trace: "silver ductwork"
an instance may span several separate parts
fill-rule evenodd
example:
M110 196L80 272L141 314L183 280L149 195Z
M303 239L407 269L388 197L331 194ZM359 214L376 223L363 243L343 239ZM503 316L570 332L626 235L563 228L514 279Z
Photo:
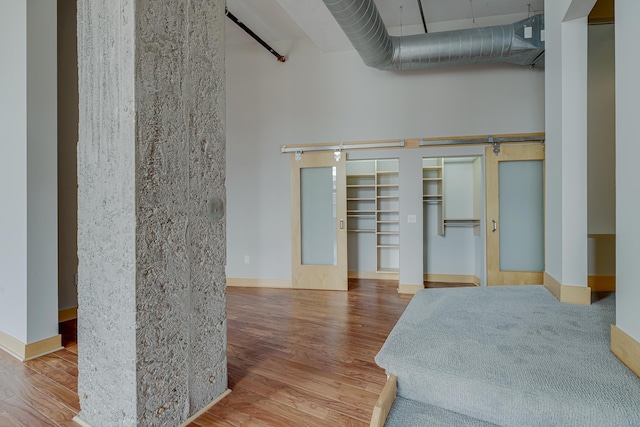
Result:
M362 58L366 65L383 70L400 71L474 64L507 62L521 65L540 66L544 61L544 15L540 14L513 24L397 37L389 35L373 0L323 0L325 4Z

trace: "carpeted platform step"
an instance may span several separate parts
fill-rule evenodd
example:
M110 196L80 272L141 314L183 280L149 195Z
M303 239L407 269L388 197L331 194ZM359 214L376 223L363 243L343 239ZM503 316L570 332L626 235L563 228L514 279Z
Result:
M394 402L384 427L490 427L496 427L496 425L437 407L407 399L401 397L397 397Z
M624 366L609 350L610 325L615 323L615 301L612 295L590 306L579 306L559 303L542 285L490 288L427 289L417 293L376 357L376 362L388 372L398 375L398 396L431 405L501 426L640 426L640 379Z

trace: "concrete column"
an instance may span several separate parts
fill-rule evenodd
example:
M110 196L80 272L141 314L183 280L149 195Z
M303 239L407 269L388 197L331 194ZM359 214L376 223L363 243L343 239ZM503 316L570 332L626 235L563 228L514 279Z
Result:
M80 419L94 426L178 426L227 390L226 351L225 246L225 128L224 0L127 1L79 0L78 5L78 32L80 112L78 159L78 197L79 319L78 323Z
M546 60L545 68L546 174L546 265L545 284L561 301L589 303L590 299L587 277L587 243L588 239L587 216L587 22L586 17L595 0L546 0L545 6Z
M22 359L29 358L61 348L58 332L57 275L57 178L56 145L57 141L56 36L56 3L47 0L13 1L3 2L0 17L0 51L3 55L0 71L0 194L2 198L0 213L0 346Z

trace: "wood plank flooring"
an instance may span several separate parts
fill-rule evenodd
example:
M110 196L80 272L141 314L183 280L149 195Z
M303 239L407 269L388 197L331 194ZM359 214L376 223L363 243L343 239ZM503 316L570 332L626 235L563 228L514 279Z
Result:
M397 294L397 285L392 282L350 280L350 292L243 288L229 288L227 292L229 385L232 393L193 422L190 426L278 426L368 426L372 409L386 379L384 372L374 363L374 357L410 300L410 296ZM71 421L79 410L77 391L77 345L75 320L60 325L65 349L23 364L0 350L0 426L32 427L37 426L78 426Z

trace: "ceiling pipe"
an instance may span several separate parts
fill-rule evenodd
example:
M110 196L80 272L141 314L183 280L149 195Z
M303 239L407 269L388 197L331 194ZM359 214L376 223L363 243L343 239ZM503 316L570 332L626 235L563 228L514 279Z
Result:
M266 49L277 58L278 61L284 63L286 60L285 56L281 55L243 23L225 7L225 15L232 21L242 29L250 36Z
M389 35L373 0L322 0L325 4L362 58L366 65L382 70L401 71L440 67L503 62L532 66L542 65L544 60L544 14L537 15L510 25L505 25L396 37Z

